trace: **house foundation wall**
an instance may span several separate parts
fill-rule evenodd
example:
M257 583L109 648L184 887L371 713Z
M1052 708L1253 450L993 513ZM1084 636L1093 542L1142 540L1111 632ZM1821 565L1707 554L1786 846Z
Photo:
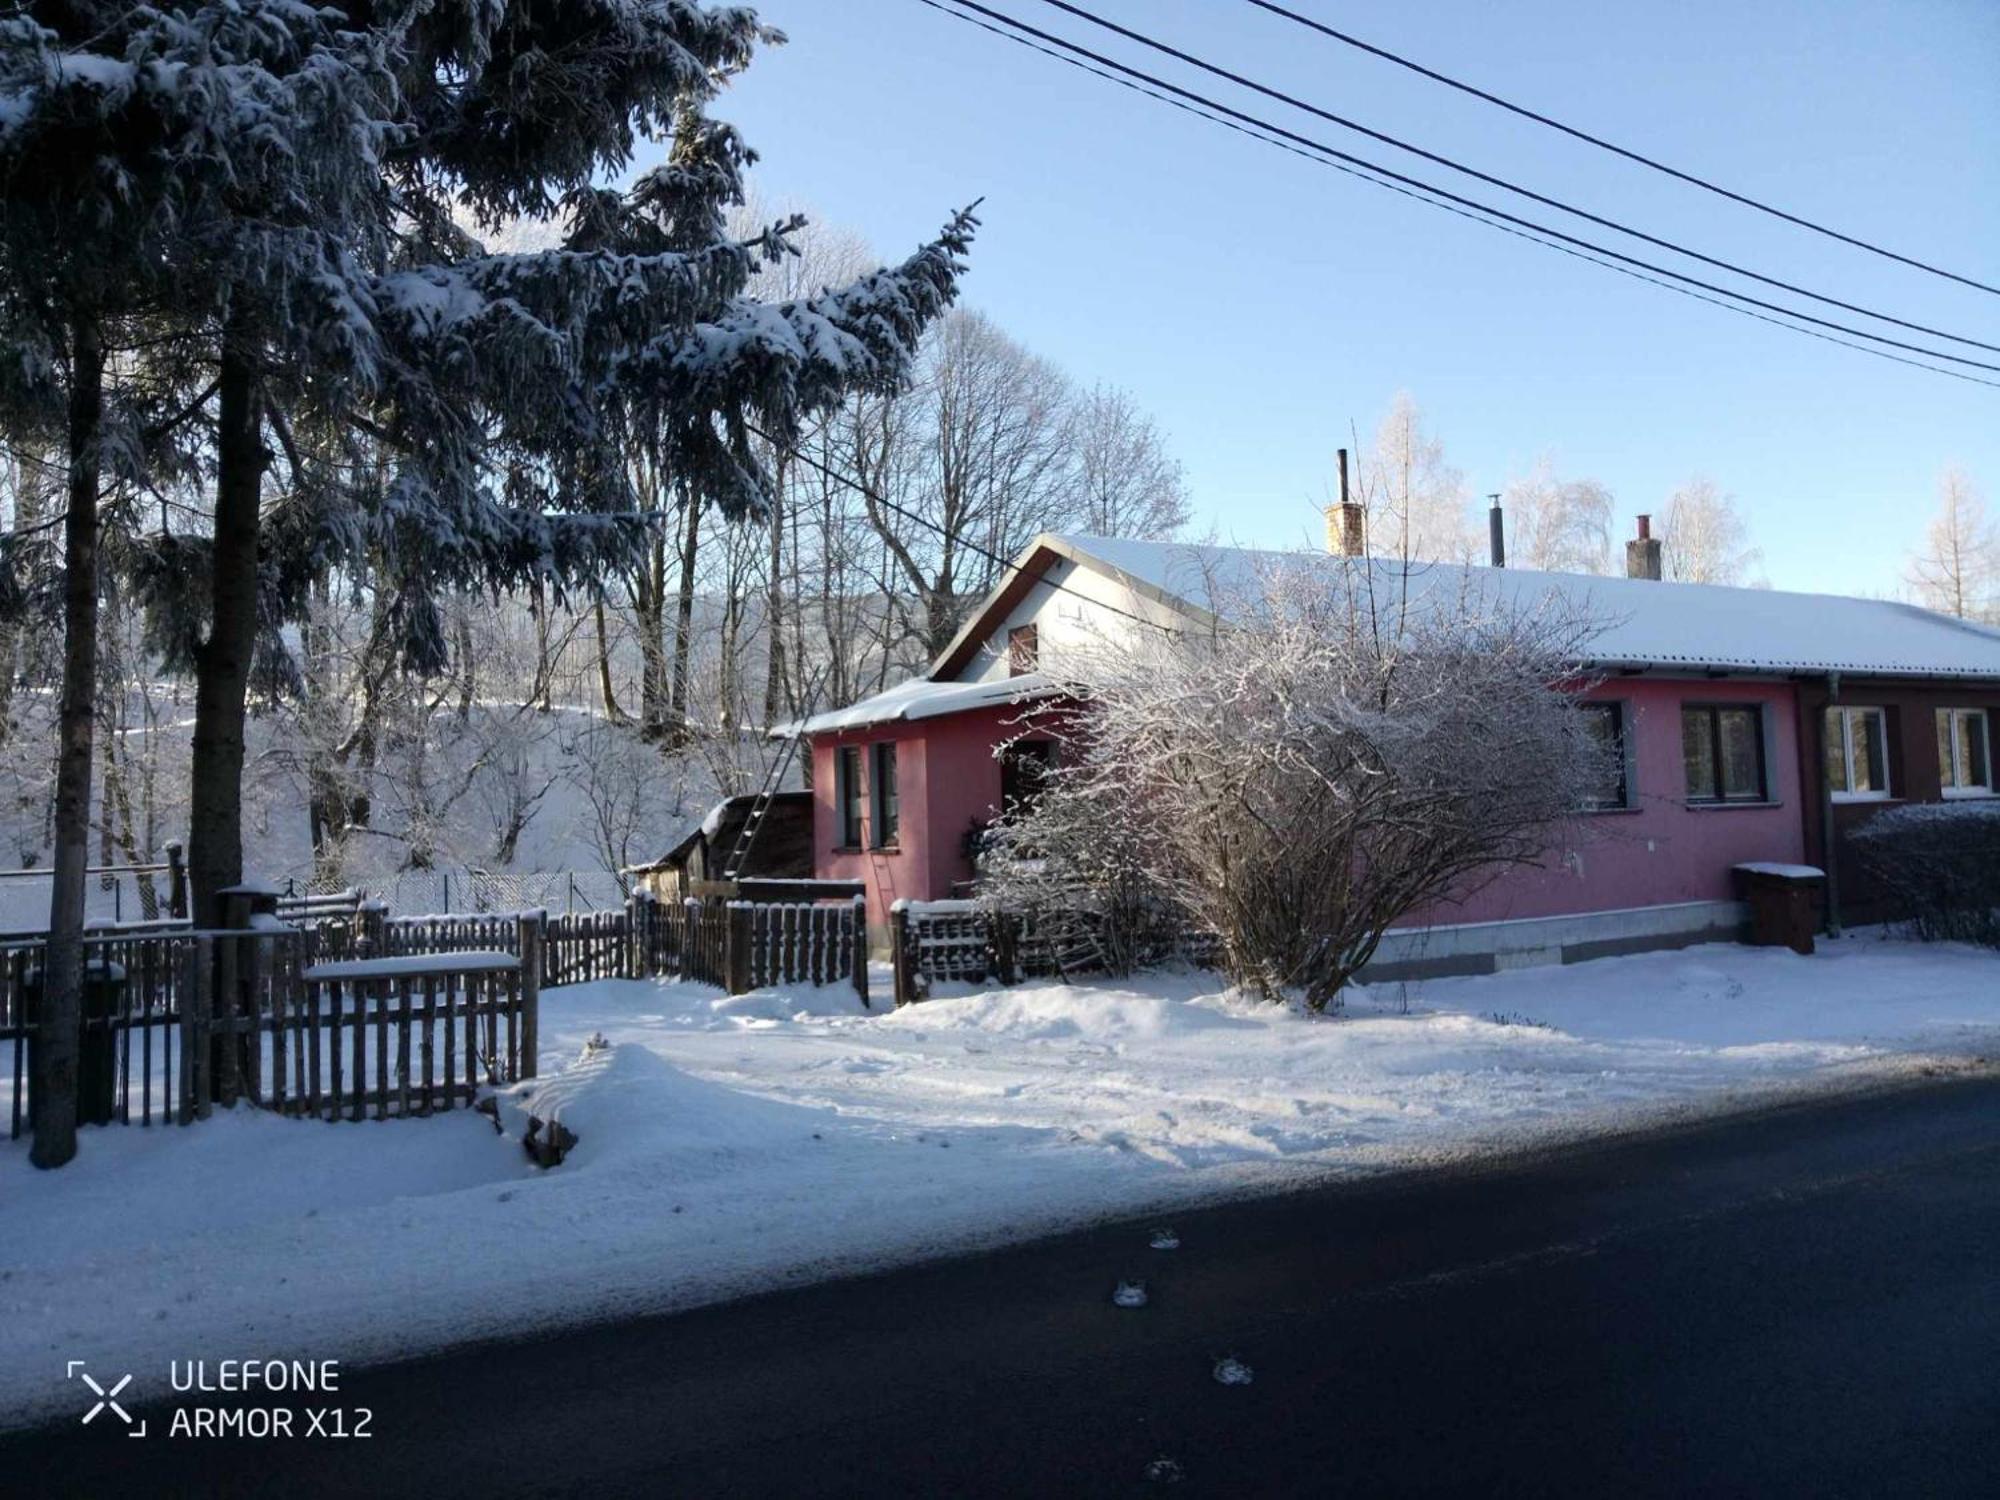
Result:
M1472 975L1692 946L1701 943L1739 941L1745 934L1748 914L1742 902L1717 900L1555 916L1393 930L1385 936L1374 958L1356 978L1365 984Z

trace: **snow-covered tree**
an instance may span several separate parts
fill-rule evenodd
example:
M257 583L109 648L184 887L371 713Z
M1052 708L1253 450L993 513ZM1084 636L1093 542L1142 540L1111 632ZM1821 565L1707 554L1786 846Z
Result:
M1555 475L1551 461L1544 457L1527 477L1510 482L1503 495L1507 525L1507 561L1511 567L1598 575L1610 570L1612 497L1607 487L1593 479L1563 479Z
M1273 998L1292 993L1323 1010L1373 954L1387 928L1420 908L1458 901L1509 865L1538 863L1559 844L1567 820L1606 779L1606 752L1575 705L1587 643L1597 627L1555 600L1509 605L1474 575L1327 558L1297 560L1250 592L1218 597L1226 623L1217 629L1108 635L1096 649L1064 659L1082 706L1046 790L1008 838L1022 852L1049 851L1038 877L1075 890L1104 884L1149 879L1155 899L1218 937L1234 982ZM1109 875L1077 855L1069 828L1123 828L1112 847L1142 850Z
M1128 392L1100 385L1079 396L1074 404L1069 442L1075 467L1073 508L1075 524L1091 535L1166 539L1183 530L1192 515L1189 494L1180 463L1172 457L1155 422L1139 409Z
M1748 528L1732 497L1710 478L1697 477L1674 489L1660 518L1660 534L1663 545L1664 575L1670 581L1741 586L1755 583L1763 553L1750 543Z
M153 599L198 675L191 880L199 909L239 875L244 703L259 648L277 660L276 626L296 617L330 565L365 571L375 600L376 658L425 674L450 658L444 599L466 589L517 589L560 599L569 588L594 588L638 553L650 522L627 476L625 452L643 444L664 475L668 504L735 515L764 505L769 484L750 447L752 427L786 437L804 415L858 389L893 390L923 327L951 299L972 225L963 215L903 265L800 299L765 305L743 291L762 260L787 253L788 221L741 240L722 228L751 153L702 109L771 33L749 11L668 0L604 0L554 7L520 4L311 11L276 7L263 65L286 84L329 72L327 30L357 62L271 127L282 142L306 130L312 146L278 154L313 165L229 203L214 232L231 249L207 294L220 311L214 538L163 537L151 574ZM498 233L526 215L566 225L557 247L491 252L459 225L464 214ZM643 135L668 134L668 160L620 193L596 185L626 169ZM329 450L298 439L313 424L339 435ZM206 581L189 610L189 575Z
M1938 481L1938 506L1927 528L1924 549L1910 558L1906 577L1921 602L1928 607L1962 618L1990 621L2000 617L2000 525L1989 517L1983 495L1968 474L1956 465L1945 468Z
M1378 428L1373 446L1360 454L1358 497L1367 510L1367 548L1373 556L1420 561L1470 562L1478 555L1468 517L1468 493L1462 473L1447 462L1442 441L1427 429L1417 404L1409 392L1398 392Z

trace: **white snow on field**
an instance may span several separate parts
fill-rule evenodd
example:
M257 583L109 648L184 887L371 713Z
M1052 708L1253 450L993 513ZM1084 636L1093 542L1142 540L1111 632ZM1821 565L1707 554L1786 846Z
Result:
M1128 983L990 989L867 1015L842 988L728 998L693 984L614 981L544 993L542 1077L508 1101L509 1136L473 1112L409 1122L322 1125L240 1110L186 1130L89 1130L78 1162L55 1174L29 1169L25 1142L0 1145L0 1423L66 1409L65 1360L134 1371L137 1399L164 1394L168 1359L296 1356L356 1362L569 1320L680 1306L1228 1193L1483 1151L1924 1066L1960 1066L2000 1036L2000 957L1972 949L1863 938L1825 944L1815 957L1725 946L1371 991L1328 1020L1217 993L1212 976L1154 976ZM526 1164L512 1106L522 1098L581 1137L566 1164L546 1173Z

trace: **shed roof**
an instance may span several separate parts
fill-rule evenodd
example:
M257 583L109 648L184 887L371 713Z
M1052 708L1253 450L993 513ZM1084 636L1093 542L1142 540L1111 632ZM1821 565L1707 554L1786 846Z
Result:
M1061 690L1038 672L999 679L969 682L934 681L927 676L914 678L851 705L812 716L799 728L807 734L828 733L892 722L918 720L977 708L1033 701L1058 695Z

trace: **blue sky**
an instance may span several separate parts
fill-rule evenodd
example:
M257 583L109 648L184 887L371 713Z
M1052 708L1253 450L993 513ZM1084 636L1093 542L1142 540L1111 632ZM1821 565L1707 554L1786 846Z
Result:
M956 205L985 197L966 300L1080 379L1126 386L1159 420L1189 472L1200 521L1239 541L1283 545L1308 539L1350 422L1367 438L1395 391L1409 389L1476 494L1497 490L1548 452L1562 474L1600 478L1617 495L1621 533L1686 477L1706 473L1736 495L1778 588L1891 592L1930 512L1938 468L1958 461L2000 502L2000 391L1905 368L1744 319L1510 238L1185 116L905 0L766 0L758 8L792 40L764 57L718 106L763 154L758 191L857 230L890 258L925 238ZM2000 285L2000 6L1984 1L1641 3L1289 0L1293 8L1556 117L1836 228ZM1553 195L1835 296L2000 344L2000 298L1898 267L1672 182L1230 0L1083 0L1091 8L1331 109ZM1301 116L1277 115L1293 129L1580 233L1599 233ZM1104 36L1034 0L991 0L1000 8L1213 94L1225 87ZM1230 93L1221 96L1264 115L1281 107Z

